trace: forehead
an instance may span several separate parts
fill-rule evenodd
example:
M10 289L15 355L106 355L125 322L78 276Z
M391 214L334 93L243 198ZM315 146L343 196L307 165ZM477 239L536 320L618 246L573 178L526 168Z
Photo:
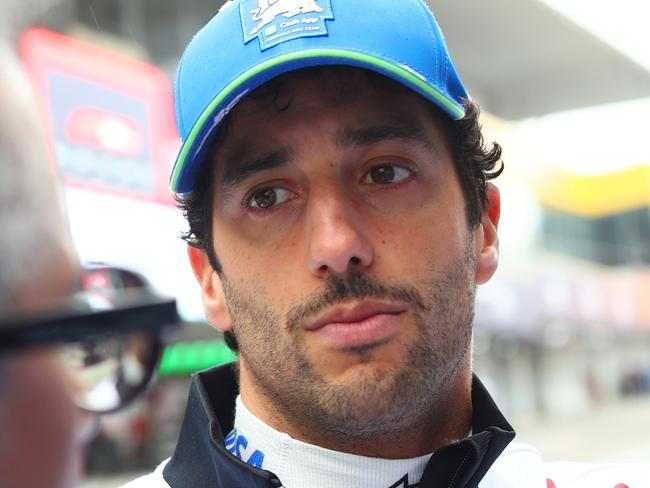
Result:
M358 68L337 66L302 69L279 77L258 88L244 99L233 112L230 118L236 121L247 118L252 114L265 113L268 117L284 113L297 106L313 104L324 104L331 107L338 107L352 103L359 109L364 102L379 108L401 100L409 99L413 104L430 107L429 102L397 82L374 72Z
M297 132L311 130L330 137L332 141L340 140L343 133L366 127L390 127L409 132L426 132L434 146L443 144L440 136L444 115L428 101L395 81L373 72L357 68L335 66L310 68L284 75L269 82L251 93L237 105L222 127L213 147L211 163L217 167L229 166L256 151L267 151L271 145L290 147Z

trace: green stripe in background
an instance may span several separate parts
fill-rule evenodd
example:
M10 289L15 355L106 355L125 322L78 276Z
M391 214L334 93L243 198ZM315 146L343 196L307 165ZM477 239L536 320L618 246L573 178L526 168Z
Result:
M160 377L187 375L194 372L235 361L237 358L236 354L230 350L224 342L219 340L207 341L181 342L166 346L163 352L159 370Z

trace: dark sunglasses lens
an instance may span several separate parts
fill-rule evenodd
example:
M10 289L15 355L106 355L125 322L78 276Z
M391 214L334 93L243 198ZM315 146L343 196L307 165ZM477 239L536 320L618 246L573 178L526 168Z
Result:
M95 412L108 412L118 409L136 397L147 385L157 361L160 348L156 338L147 333L135 332L115 337L102 337L64 346L61 355L71 374L70 383L75 404L84 409Z

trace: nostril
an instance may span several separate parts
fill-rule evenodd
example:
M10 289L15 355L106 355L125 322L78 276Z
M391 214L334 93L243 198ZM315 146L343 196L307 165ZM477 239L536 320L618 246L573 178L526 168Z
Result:
M350 261L352 264L357 265L361 264L361 259L355 256L351 258Z

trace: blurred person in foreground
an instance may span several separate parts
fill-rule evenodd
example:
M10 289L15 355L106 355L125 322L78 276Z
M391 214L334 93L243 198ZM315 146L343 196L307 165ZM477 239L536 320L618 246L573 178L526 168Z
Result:
M4 488L66 488L75 486L82 463L83 447L93 432L97 420L93 413L117 410L141 392L150 378L159 352L161 326L174 325L176 303L151 296L139 282L128 292L115 289L111 279L120 280L122 287L129 280L139 280L136 274L114 268L82 269L73 251L57 190L47 156L29 82L23 72L12 48L0 40L0 227L0 485ZM94 295L79 293L82 283L94 286Z
M475 287L490 280L498 265L500 199L497 188L488 181L501 173L500 147L483 143L476 104L470 99L451 61L440 30L424 2L385 0L239 0L228 3L194 38L184 53L177 75L176 110L183 143L170 180L189 224L188 256L201 289L207 319L239 354L238 364L215 368L194 376L184 423L174 454L153 473L129 484L129 488L161 487L476 488L571 486L633 487L650 477L645 467L593 472L586 466L545 464L533 447L511 443L515 433L472 371L471 350Z
M3 318L9 314L34 313L66 298L73 292L76 277L80 271L80 266L72 250L49 166L28 80L24 76L11 48L3 42L0 46L1 111L0 126L0 259L0 307ZM64 385L65 376L55 351L28 351L20 355L0 357L0 473L2 487L50 487L71 486L76 474L79 457L77 434L83 422L88 422L73 405Z

